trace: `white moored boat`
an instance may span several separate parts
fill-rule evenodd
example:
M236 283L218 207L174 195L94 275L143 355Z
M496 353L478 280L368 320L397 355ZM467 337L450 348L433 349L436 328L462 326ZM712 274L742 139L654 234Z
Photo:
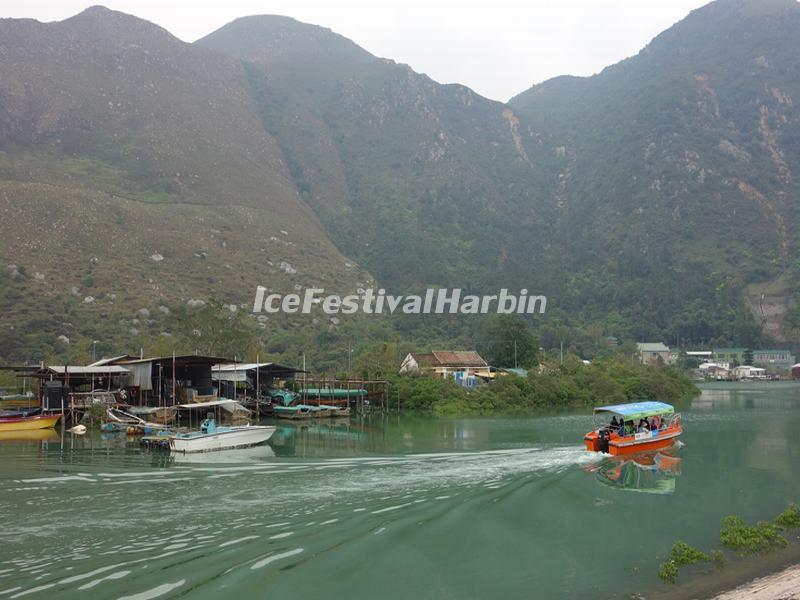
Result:
M199 431L175 434L169 437L170 451L181 453L206 452L253 446L267 442L276 430L274 426L255 426L251 425L239 426L223 426L217 427L214 419L209 418L203 421Z

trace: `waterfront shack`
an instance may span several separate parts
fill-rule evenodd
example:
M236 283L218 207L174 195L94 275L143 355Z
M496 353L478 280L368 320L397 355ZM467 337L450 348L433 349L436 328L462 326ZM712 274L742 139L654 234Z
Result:
M294 379L298 373L307 373L301 369L270 362L259 362L255 363L223 363L212 365L211 376L220 397L236 399L240 396L244 403L257 402L270 396L270 390L283 385L288 381Z
M105 364L83 366L73 365L61 365L41 366L34 373L25 372L26 376L35 377L38 381L38 397L41 408L47 411L65 411L74 417L75 413L81 413L94 403L100 402L112 406L126 401L130 374L130 370L122 366Z
M129 389L130 395L129 403L133 406L167 406L216 400L218 396L212 377L212 367L217 364L233 363L229 358L197 355L174 355L168 356L132 359L124 358L114 363L130 371Z

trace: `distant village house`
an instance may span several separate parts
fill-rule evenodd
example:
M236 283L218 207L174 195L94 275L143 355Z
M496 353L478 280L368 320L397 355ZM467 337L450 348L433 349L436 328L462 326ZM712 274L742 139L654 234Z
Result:
M419 371L427 372L443 378L454 377L458 380L468 381L470 377L482 376L490 371L488 363L475 351L438 351L427 353L409 353L402 362L400 368L400 373Z
M665 365L670 364L670 349L662 343L637 343L637 347L641 364L654 366L662 364Z

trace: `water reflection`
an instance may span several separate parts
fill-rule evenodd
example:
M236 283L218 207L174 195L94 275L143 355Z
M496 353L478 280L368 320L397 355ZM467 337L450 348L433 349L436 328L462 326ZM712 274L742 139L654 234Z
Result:
M595 473L597 480L603 485L621 490L654 494L671 494L675 492L677 477L681 475L681 458L664 452L638 454L630 457L616 457L606 460L597 467Z
M0 443L26 441L42 441L44 442L58 440L60 439L56 429L52 428L46 429L31 430L15 431L6 431L0 432Z

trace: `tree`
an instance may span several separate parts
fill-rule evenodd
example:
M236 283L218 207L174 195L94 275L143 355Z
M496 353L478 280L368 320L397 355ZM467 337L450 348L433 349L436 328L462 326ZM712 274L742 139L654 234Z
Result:
M517 315L498 315L488 320L483 331L483 338L478 345L483 358L493 366L504 367L522 367L529 368L538 365L538 339L527 322L521 317Z
M753 365L754 358L753 357L753 351L750 349L746 349L743 354L743 358L745 366L746 365Z

